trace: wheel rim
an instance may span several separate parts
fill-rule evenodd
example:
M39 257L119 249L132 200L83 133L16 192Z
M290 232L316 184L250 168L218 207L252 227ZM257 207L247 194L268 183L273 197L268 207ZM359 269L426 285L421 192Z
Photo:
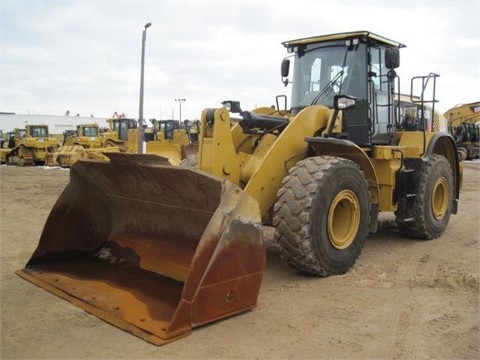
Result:
M331 244L337 249L345 249L351 245L357 234L360 222L360 208L358 199L354 192L350 190L343 190L337 194L333 200L329 210L328 219L328 233Z
M448 199L449 197L447 181L443 176L436 181L433 189L432 200L432 209L434 217L438 220L442 218L446 214L448 206Z

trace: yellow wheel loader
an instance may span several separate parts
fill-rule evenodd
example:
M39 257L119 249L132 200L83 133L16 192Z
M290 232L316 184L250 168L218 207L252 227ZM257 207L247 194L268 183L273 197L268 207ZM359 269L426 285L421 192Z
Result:
M71 168L71 180L53 208L34 253L20 275L111 323L156 344L172 341L191 332L194 327L250 309L255 306L265 266L265 253L261 225L273 225L285 259L302 273L321 277L345 273L354 265L369 233L376 232L379 211L395 212L400 232L422 239L433 239L443 234L451 215L457 212L462 170L453 139L449 134L429 130L424 111L419 112L416 127L406 127L400 108L398 81L395 71L399 64L399 51L404 45L369 32L353 32L300 39L282 43L295 60L293 76L289 75L290 58L281 62L284 85L293 84L289 110L285 96L277 96L277 106L243 111L238 102L228 101L223 108L204 109L201 116L197 170L168 165L166 161L150 155L109 154L110 163L84 160L78 162ZM420 85L421 95L409 99L423 110L427 104L434 110L436 100L425 96L435 85L437 74L414 78ZM240 114L240 120L232 124L230 112Z

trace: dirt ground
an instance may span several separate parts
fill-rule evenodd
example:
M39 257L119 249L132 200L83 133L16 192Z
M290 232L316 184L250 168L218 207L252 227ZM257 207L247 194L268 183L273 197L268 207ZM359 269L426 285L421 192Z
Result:
M1 189L1 359L48 359L124 359L308 359L480 359L479 245L480 191L480 163L466 163L458 215L452 216L444 236L432 241L421 241L404 238L397 233L391 215L383 216L379 233L369 238L357 263L347 274L323 279L300 276L280 259L278 249L272 241L272 228L265 228L268 250L267 267L257 306L254 310L194 330L191 335L162 347L152 345L97 318L15 275L15 271L23 267L35 248L49 212L69 179L69 170L34 167L0 167Z

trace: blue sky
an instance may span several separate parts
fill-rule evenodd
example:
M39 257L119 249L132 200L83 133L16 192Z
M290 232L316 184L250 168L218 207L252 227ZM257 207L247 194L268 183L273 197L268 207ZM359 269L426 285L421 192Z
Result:
M280 62L287 54L280 42L303 37L348 31L368 30L408 45L401 52L401 65L397 72L402 78L402 92L409 92L410 78L432 72L440 74L437 85L438 109L443 112L457 104L478 101L480 97L480 1L290 1L286 2L266 1L38 1L1 0L1 34L0 111L21 114L63 115L67 111L84 116L108 117L116 111L138 118L142 29L146 22L153 23L147 32L145 75L144 118L178 118L179 108L176 98L186 99L182 106L182 118L197 119L205 107L218 107L222 99L240 100L243 109L273 105L278 94L289 95L290 89L283 86L280 80Z

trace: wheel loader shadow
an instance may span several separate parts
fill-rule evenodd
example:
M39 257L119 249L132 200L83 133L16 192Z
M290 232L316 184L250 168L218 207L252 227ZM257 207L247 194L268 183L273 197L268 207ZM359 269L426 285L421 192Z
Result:
M275 239L275 228L266 226L263 226L262 229L264 241L266 252L266 256L267 274L274 273L282 273L282 281L285 280L284 276L291 277L305 277L302 275L294 268L289 265L282 255L282 249L280 245Z
M406 241L415 243L425 241L413 235L409 235L400 231L399 227L392 214L384 214L386 215L383 219L379 219L378 229L377 229L376 233L372 234L367 238L367 241L374 242L378 241L390 243L391 242L404 242Z
M322 278L306 276L298 271L293 267L283 258L281 246L275 241L275 228L265 226L262 228L266 251L267 265L265 276L268 280L273 282L272 286L282 285L289 281L322 281ZM394 217L392 214L382 214L378 226L377 232L370 235L367 239L364 251L357 261L357 263L367 262L370 260L364 260L372 255L370 250L380 248L390 248L402 245L406 243L417 243L425 241L414 237L410 237L400 232ZM348 276L348 272L339 276Z
M273 286L282 286L291 281L299 281L303 282L312 281L322 281L322 277L313 276L309 276L298 271L295 267L288 263L287 259L284 257L282 248L275 238L275 228L267 226L263 226L262 229L266 253L266 271L264 275L268 282L272 281L274 282Z

